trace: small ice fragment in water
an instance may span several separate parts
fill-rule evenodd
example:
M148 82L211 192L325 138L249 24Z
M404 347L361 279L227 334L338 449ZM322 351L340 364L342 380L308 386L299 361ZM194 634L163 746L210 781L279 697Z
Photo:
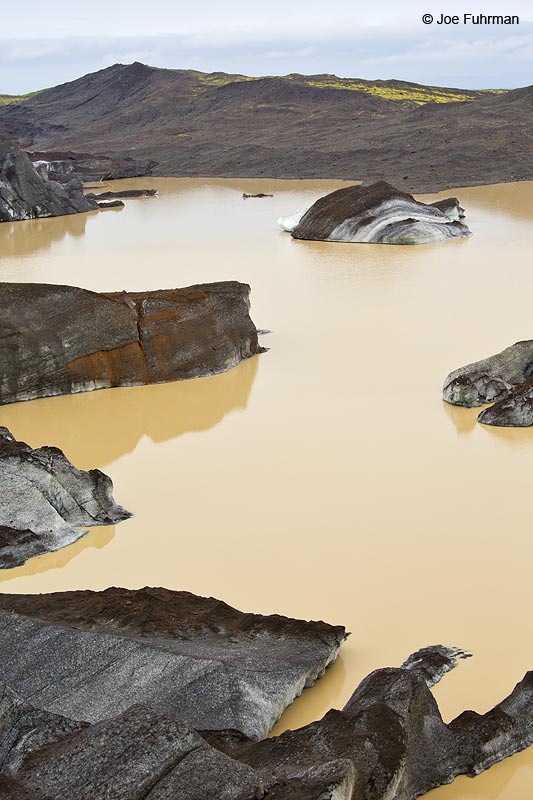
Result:
M300 221L306 212L306 209L302 210L299 210L292 215L288 216L283 216L278 218L277 223L281 230L291 233L298 225Z

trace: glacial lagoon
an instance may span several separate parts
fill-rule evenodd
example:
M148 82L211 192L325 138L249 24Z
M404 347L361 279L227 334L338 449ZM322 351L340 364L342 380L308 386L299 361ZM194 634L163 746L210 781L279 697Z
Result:
M533 430L488 429L475 422L478 411L448 407L441 400L441 382L451 369L496 352L518 340L531 337L533 183L454 189L422 200L457 195L466 209L471 239L414 247L298 242L277 229L276 218L310 205L317 197L344 184L327 181L140 179L101 185L106 188L158 188L159 197L126 201L125 209L0 226L0 280L73 284L94 290L157 289L233 278L252 285L252 316L269 351L224 374L185 382L44 399L0 408L0 423L31 445L56 444L80 468L100 467L114 479L116 499L136 516L115 528L94 529L75 545L0 574L5 592L46 592L85 588L156 585L216 596L241 609L344 623L352 633L337 663L283 715L274 732L306 723L347 700L356 684L373 669L398 664L411 652L434 642L462 646L475 654L433 689L446 721L467 707L483 712L503 698L533 665L533 648L530 644L533 546L528 505L533 457ZM441 800L529 800L533 766L531 749L497 766L473 781L464 777L432 794ZM274 198L242 200L242 192L274 192Z

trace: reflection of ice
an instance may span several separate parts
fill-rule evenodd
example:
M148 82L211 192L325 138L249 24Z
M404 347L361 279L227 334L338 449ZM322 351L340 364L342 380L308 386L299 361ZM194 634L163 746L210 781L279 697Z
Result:
M0 252L3 257L24 257L45 251L50 251L54 243L62 241L66 237L80 238L86 234L86 225L89 214L81 213L51 218L29 220L4 223L0 224Z
M480 424L479 427L483 433L495 439L500 441L504 444L514 447L521 447L530 452L533 444L533 427L520 428L504 427Z
M71 395L44 398L6 405L0 408L0 423L16 433L17 438L36 446L51 444L58 446L81 468L105 467L123 455L133 451L144 435L156 442L163 442L189 432L207 430L215 426L231 411L246 408L259 361L257 356L243 362L227 372L213 376L148 386L115 388Z
M467 408L460 406L456 406L443 401L443 406L444 410L455 426L458 434L463 434L472 432L476 426L477 422L477 417L480 412L480 407L472 408Z
M490 407L490 404L469 408L453 405L444 401L442 402L443 408L449 418L453 423L459 435L472 433L475 429L513 446L522 446L530 448L533 442L533 427L523 428L502 427L485 425L478 423L478 417L481 411Z
M296 228L303 216L306 212L305 208L304 210L299 210L292 215L278 218L277 223L282 230L288 232L292 232Z
M101 549L111 542L115 535L116 530L115 526L108 526L104 528L96 528L88 529L88 533L74 543L59 550L43 554L30 559L24 564L9 570L3 570L0 574L0 582L5 582L25 576L31 576L54 569L62 569L76 556L89 548Z

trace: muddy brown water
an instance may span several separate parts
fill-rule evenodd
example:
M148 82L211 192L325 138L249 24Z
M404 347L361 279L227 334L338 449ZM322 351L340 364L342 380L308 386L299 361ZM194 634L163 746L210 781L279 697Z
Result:
M450 408L441 402L441 384L447 372L531 335L533 183L454 189L465 207L474 237L435 245L404 247L296 242L276 229L276 217L306 206L340 182L146 179L120 182L120 188L157 187L159 197L127 201L123 210L0 226L0 280L69 283L95 290L152 289L234 278L252 285L252 316L258 327L273 330L263 341L270 351L223 375L168 385L103 391L1 407L0 423L34 446L52 444L61 447L79 468L101 467L114 478L116 499L137 515L114 529L95 529L73 546L0 575L2 591L41 592L85 588L156 585L217 596L242 609L344 623L352 633L336 664L284 714L275 731L304 724L346 701L358 681L374 668L399 664L413 649L439 642L466 647L475 654L434 689L446 720L468 707L483 712L506 695L533 664L531 621L533 538L530 509L533 430L490 429L476 423L476 411ZM530 800L533 783L533 750L506 761L473 781L462 778L432 795L441 800ZM274 192L274 198L242 200L241 192Z

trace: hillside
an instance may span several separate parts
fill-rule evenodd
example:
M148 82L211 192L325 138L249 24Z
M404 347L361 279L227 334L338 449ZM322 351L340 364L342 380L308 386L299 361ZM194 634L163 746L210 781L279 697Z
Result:
M30 98L35 96L39 92L34 92L24 95L18 95L0 94L0 106L18 104Z
M488 92L430 87L398 81L368 81L338 78L331 75L250 78L240 75L161 69L137 63L110 67L0 108L0 133L16 136L29 151L56 157L68 152L81 173L93 156L112 158L116 174L142 174L192 176L308 178L321 177L371 180L384 178L412 191L533 178L531 147L533 92L532 87L506 92Z

